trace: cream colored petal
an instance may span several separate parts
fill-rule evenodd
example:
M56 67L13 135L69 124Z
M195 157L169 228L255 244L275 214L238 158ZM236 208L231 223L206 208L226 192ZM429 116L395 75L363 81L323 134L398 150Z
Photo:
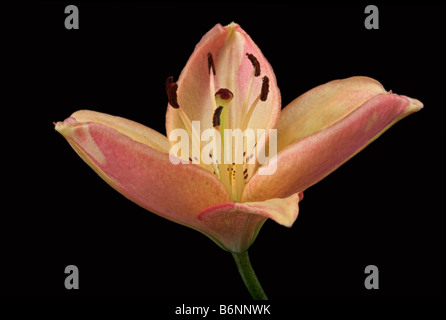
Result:
M114 129L136 141L147 145L161 152L168 153L170 146L169 142L165 136L158 132L152 129L134 121L120 117L94 111L86 110L79 110L71 115L71 117L80 123L86 123L90 122L99 123Z
M345 79L332 81L317 87L305 93L293 101L283 109L277 124L278 136L278 152L292 143L321 130L322 130L339 121L376 95L386 93L385 90L379 82L371 78L365 77L353 77Z

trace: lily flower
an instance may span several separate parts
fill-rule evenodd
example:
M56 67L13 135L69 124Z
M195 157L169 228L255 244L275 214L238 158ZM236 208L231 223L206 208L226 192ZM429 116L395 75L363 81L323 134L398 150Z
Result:
M269 218L286 227L291 227L298 215L298 204L306 190L343 164L395 123L424 106L418 100L386 91L379 82L367 77L352 77L323 84L303 94L281 110L281 96L272 67L246 32L238 24L232 23L226 26L216 25L199 42L177 81L170 77L165 81L168 100L166 119L166 136L131 120L87 110L77 111L64 121L56 124L55 129L64 136L82 159L107 183L130 200L160 216L202 232L226 250L236 254L245 253L256 237L263 223ZM242 151L242 161L227 163L206 149L202 134L207 128L223 134L225 129L264 130L263 142L253 148L246 145L243 139L228 147L228 143L221 139L219 150L223 155L229 151ZM175 129L182 129L188 133L191 155L208 155L210 161L202 161L190 156L178 164L171 163L172 158L185 158L178 153L172 154L171 149L178 142L167 139ZM268 142L277 138L277 153L264 164L250 160L257 153L268 148ZM260 174L261 170L273 166L276 170L270 174ZM199 121L200 131L194 130L194 121ZM246 261L238 261L239 270L244 268Z

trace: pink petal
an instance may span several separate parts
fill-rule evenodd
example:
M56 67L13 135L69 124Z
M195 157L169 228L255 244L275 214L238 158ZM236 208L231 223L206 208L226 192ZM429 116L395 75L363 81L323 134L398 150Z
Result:
M266 218L270 218L283 225L290 227L296 219L298 214L298 210L299 194L293 194L287 198L281 199L270 199L265 201L259 202L236 203L232 202L221 203L205 209L199 214L198 218L203 224L202 230L223 248L233 252L243 252L252 244Z
M206 33L197 45L193 54L189 59L178 80L178 102L191 121L200 121L201 130L212 127L213 107L212 107L209 83L208 52L220 50L228 33L221 25L217 25ZM186 129L180 116L177 110L168 106L166 117L166 129L168 137L172 130L179 128Z
M208 56L209 51L213 56L216 71L215 80L215 89L227 88L235 95L230 105L233 112L233 118L239 119L241 114L248 85L253 73L253 65L246 55L248 53L253 54L259 62L261 70L261 75L255 78L250 99L251 104L260 93L262 85L262 77L266 75L270 81L268 100L259 102L251 120L249 127L254 128L271 128L275 126L280 110L280 92L277 86L275 76L271 67L259 49L247 34L236 23L224 27L217 23L200 41L189 59L178 80L178 102L188 116L191 121L200 121L201 131L212 127L212 119L214 111L211 100L212 92L210 94ZM173 129L180 128L185 129L177 110L169 107L167 111L166 120L167 136Z
M61 133L89 166L111 186L126 197L144 208L172 221L195 228L202 224L197 219L198 213L203 209L221 202L228 201L228 195L222 184L211 174L195 165L174 165L170 162L168 153L163 148L155 148L160 145L166 145L167 139L153 130L131 121L103 114L93 113L89 111L76 112L70 118L56 124L56 130Z
M248 89L248 85L253 73L253 67L252 62L248 59L247 54L252 54L258 60L260 67L260 75L254 78L249 101L250 106L259 95L260 95L264 76L268 77L269 81L269 90L266 101L259 101L252 116L248 127L255 129L268 129L274 127L279 117L281 106L281 102L280 91L278 87L273 69L260 50L247 33L238 24L231 24L223 28L227 29L228 35L224 45L216 55L215 59L216 63L218 86L230 89L234 93L234 97L231 103L231 109L233 112L233 118L240 119L242 114L242 108Z
M366 102L341 120L326 128L293 143L281 151L276 158L269 161L276 161L277 167L275 174L267 176L255 175L246 186L243 196L241 201L257 201L274 197L285 197L296 192L304 190L316 183L333 171L375 139L396 122L408 115L422 108L422 104L417 100L393 94L380 94Z

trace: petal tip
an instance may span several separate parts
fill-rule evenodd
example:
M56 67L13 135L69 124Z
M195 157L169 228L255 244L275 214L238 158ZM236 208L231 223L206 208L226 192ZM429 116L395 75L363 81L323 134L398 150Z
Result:
M57 122L53 122L55 131L59 132L60 133L64 125L64 123L59 121L60 122L55 123Z
M233 30L237 28L238 27L240 26L235 22L233 21L224 27L228 28L229 30Z
M413 112L416 112L422 109L424 106L422 102L416 99L415 99L408 97L407 98L409 99L410 103L409 107L407 108Z
M403 114L405 115L409 115L420 110L424 107L423 103L417 99L412 98L408 97L409 96L394 94L391 90L389 93L393 95L407 100L408 101L407 105Z
M64 135L64 133L66 133L67 128L72 124L77 122L74 118L70 117L63 121L59 121L55 123L53 122L55 125L54 129L61 134Z

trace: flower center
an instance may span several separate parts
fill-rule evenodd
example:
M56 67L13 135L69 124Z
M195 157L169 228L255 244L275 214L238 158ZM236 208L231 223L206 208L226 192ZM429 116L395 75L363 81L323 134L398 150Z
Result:
M254 142L255 138L248 141L250 137L247 131L248 126L254 111L259 101L266 101L269 90L269 80L267 76L263 77L262 87L261 91L251 105L249 104L254 78L260 76L261 72L260 65L256 57L252 54L248 53L246 55L253 65L253 73L249 81L242 106L230 106L234 96L232 92L226 88L221 88L217 91L215 91L215 77L218 73L215 69L212 53L207 54L208 61L210 85L209 86L211 95L215 92L214 99L211 99L214 108L213 123L214 128L219 132L221 141L220 146L221 162L213 161L214 167L214 172L225 186L233 201L237 203L240 199L243 189L254 169L255 164L250 162L254 155L256 143ZM241 108L240 118L230 118L230 108ZM231 142L235 137L235 145ZM250 173L248 167L253 167Z
M261 75L260 64L255 56L250 53L245 54L253 66L252 75L249 80L243 100L238 99L239 104L241 100L243 105L233 105L234 94L227 88L220 88L216 90L215 86L218 75L212 55L209 51L207 58L209 73L209 95L213 111L212 125L215 131L213 142L214 146L209 153L209 162L200 162L196 156L189 157L189 161L199 165L211 172L222 182L234 202L240 201L244 186L249 180L255 170L255 151L257 142L254 136L254 130L247 130L251 119L259 101L267 101L269 88L269 79L266 75L262 79L262 86L255 99L250 104L254 78ZM177 101L178 84L170 76L166 81L166 91L170 105L178 112L190 137L190 155L202 155L200 144L200 130L194 130L192 123ZM235 113L231 108L237 108Z

